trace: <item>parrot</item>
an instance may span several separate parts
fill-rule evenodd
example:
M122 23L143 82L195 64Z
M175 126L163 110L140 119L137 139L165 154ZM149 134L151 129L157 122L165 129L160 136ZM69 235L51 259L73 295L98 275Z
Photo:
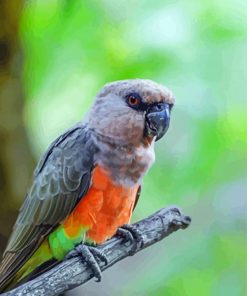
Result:
M136 78L111 82L104 85L96 95L91 107L85 118L59 136L48 148L39 161L34 171L32 184L20 209L0 265L0 292L6 291L13 288L45 271L54 265L67 258L78 256L90 267L97 281L101 281L101 271L97 260L102 260L107 264L107 257L96 247L116 235L136 241L142 240L141 234L129 224L134 209L140 196L143 177L155 161L154 143L165 135L170 124L171 111L175 101L174 95L168 88L149 79L140 79Z

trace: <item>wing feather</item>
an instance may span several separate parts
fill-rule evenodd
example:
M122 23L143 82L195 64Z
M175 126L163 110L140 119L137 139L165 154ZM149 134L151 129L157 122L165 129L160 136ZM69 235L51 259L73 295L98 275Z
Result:
M133 208L133 212L136 207L140 197L141 193L141 184L138 188L136 195L135 202Z

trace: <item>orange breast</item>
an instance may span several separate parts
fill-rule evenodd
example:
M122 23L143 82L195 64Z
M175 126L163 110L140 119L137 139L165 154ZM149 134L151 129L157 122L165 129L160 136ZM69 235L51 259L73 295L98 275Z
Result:
M102 170L98 165L92 173L92 184L87 194L81 200L74 210L63 224L66 233L70 236L74 236L78 233L82 226L86 231L86 239L91 240L99 244L111 237L116 233L117 228L126 223L129 223L135 201L137 190L139 186L138 184L129 188L114 184L110 179L106 172Z

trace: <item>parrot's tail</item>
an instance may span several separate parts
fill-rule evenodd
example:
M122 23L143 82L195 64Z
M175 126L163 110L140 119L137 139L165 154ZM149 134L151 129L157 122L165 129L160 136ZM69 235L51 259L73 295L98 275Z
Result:
M34 278L37 274L36 269L39 275L43 269L47 270L48 266L46 263L54 261L50 250L49 245L47 240L45 240L29 259L19 267L19 269L7 273L2 270L0 265L0 293L1 293L14 288L19 285L31 279L30 277Z

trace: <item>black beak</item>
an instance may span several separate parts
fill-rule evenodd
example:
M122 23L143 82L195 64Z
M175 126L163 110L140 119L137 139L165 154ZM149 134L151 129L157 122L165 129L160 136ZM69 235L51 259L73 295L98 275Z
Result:
M170 121L170 109L168 104L164 103L159 103L151 106L147 109L146 116L145 133L144 131L145 136L156 136L156 141L163 137L164 135L168 129Z

